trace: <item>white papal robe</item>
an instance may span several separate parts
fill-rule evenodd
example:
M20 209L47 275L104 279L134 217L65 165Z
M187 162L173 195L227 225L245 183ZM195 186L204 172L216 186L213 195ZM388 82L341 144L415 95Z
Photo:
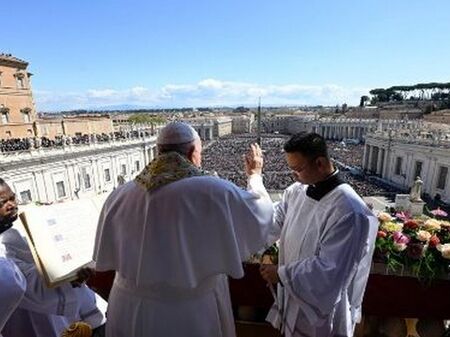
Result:
M3 335L1 333L7 321L18 305L21 299L23 298L26 287L26 282L24 277L15 264L10 260L4 257L4 253L2 245L0 243L0 337Z
M107 200L101 213L96 241L95 256L97 270L116 270L116 275L109 301L107 331L107 337L235 337L235 330L226 275L236 278L243 277L242 260L262 248L273 219L273 208L270 198L265 190L260 176L255 175L250 178L251 193L242 190L231 183L216 177L204 176L185 178L158 188L150 192L133 181L116 189Z
M310 337L353 336L355 324L360 320L362 301L370 269L378 225L378 221L362 200L348 184L342 184L336 187L319 200L315 200L306 195L306 186L296 182L286 190L281 201L276 207L276 220L271 234L272 238L280 237L279 276L281 282L278 286L278 300L269 313L268 319L276 328L281 325L286 337L294 337L306 336Z
M3 337L60 337L61 333L72 323L81 320L87 322L94 328L102 325L105 321L106 302L84 285L78 288L74 288L68 283L52 289L47 287L42 277L37 270L28 244L16 228L19 224L1 234L0 241L5 245L7 257L15 263L25 277L27 285L25 295L3 329Z

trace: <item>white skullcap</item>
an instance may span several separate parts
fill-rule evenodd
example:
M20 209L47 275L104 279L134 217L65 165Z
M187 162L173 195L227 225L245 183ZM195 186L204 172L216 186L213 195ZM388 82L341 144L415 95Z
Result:
M200 138L198 134L195 129L188 124L180 121L174 121L176 122L171 122L164 127L160 132L157 139L157 145L172 145L188 143Z

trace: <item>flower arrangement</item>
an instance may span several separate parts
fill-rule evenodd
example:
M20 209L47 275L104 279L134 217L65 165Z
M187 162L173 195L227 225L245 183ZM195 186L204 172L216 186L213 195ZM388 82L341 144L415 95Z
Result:
M424 215L417 217L412 217L408 214L404 212L399 212L394 215L382 212L377 215L380 223L375 246L374 262L381 262L385 263L390 271L397 272L405 268L411 272L413 276L417 277L422 280L431 280L438 277L447 277L450 272L450 223L447 218L448 214L439 208L429 213L434 217L429 217Z
M251 255L249 259L247 259L246 263L259 264L278 264L278 257L279 251L278 242L276 242L259 253Z

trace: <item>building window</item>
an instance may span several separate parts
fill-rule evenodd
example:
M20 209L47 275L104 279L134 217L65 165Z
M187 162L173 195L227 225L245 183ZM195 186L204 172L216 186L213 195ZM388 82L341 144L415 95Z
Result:
M57 183L56 181L57 193L57 197L60 198L66 197L66 195L65 186L63 181L58 181Z
M438 180L437 183L436 188L439 189L444 190L447 182L448 171L448 167L443 167L441 166L439 170Z
M27 204L31 202L32 202L32 200L31 191L29 190L24 190L26 191L22 191L18 194L20 194L20 199L22 204Z
M2 124L6 124L9 123L9 113L6 111L2 111L1 114L1 120Z
M415 179L417 177L421 177L422 172L422 168L423 164L421 161L416 161L414 174L413 178Z
M136 161L135 164L136 172L139 172L140 170L140 161Z
M31 121L30 112L26 111L22 111L22 116L25 123L30 123Z
M91 178L89 173L88 173L86 168L82 168L82 175L84 184L84 188L86 189L90 189L92 185L91 182Z
M122 176L126 176L127 175L127 171L126 164L122 164L121 167L121 174Z
M22 74L20 74L16 76L16 80L17 86L18 89L22 89L25 88L24 83L24 79Z
M403 159L402 157L398 157L396 158L395 173L397 175L401 175L402 163Z
M104 174L105 182L109 182L111 181L110 170L111 169L104 169Z

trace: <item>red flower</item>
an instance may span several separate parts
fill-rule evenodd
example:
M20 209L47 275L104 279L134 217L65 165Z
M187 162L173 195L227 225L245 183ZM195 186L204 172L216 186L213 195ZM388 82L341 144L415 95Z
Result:
M404 223L404 228L412 230L417 229L419 226L418 222L414 220L409 220Z
M385 238L387 235L387 233L383 231L379 230L381 231L378 231L377 236L379 238Z
M429 246L432 247L436 247L439 243L440 245L440 239L435 235L434 235L430 238L429 242Z

